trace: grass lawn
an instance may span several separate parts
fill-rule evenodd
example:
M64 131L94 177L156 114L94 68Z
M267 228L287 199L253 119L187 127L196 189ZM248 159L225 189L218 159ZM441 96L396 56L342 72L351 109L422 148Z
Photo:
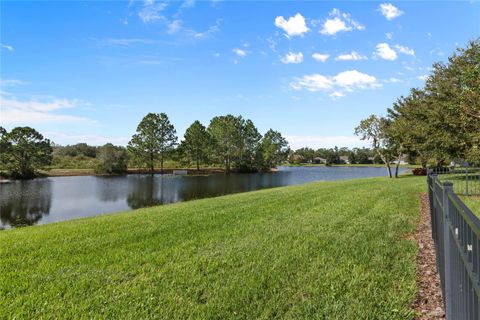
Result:
M0 232L0 318L77 318L246 319L270 318L287 319L413 319L411 306L416 294L415 274L417 245L406 237L414 231L419 217L419 193L425 191L425 177L404 177L399 179L374 178L335 182L320 182L193 201L59 223Z
M460 196L461 200L466 204L466 206L470 208L473 213L480 217L480 196Z

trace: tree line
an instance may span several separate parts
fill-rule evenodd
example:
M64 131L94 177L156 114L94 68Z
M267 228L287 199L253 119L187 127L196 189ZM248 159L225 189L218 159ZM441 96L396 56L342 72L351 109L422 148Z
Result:
M185 166L194 165L198 171L201 166L222 166L227 173L232 171L245 172L268 171L277 164L286 161L290 151L287 141L280 132L270 129L262 136L251 120L238 116L229 115L213 117L207 128L198 121L193 122L185 132L184 139L179 142L175 128L165 113L149 113L140 121L134 134L126 147L118 146L108 143L100 147L91 146L85 143L81 143L71 146L59 146L46 139L34 129L29 127L18 127L9 132L0 126L0 165L11 176L17 178L33 178L39 169L51 167L72 167L71 159L75 159L73 165L94 167L96 173L124 173L129 166L141 168L154 172L156 167L160 165L160 172L164 172L164 164L167 159Z
M390 163L406 154L424 167L440 167L448 165L452 162L480 165L480 39L476 39L469 42L465 48L458 48L448 59L446 63L438 62L433 64L431 71L422 88L412 88L407 96L400 96L387 111L386 117L372 115L360 122L354 132L363 139L370 141L372 148L386 166L390 177L398 175L398 165L393 175Z

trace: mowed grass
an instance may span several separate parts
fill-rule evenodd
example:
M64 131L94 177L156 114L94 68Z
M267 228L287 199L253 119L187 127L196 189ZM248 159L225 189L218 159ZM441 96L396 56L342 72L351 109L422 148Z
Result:
M480 196L461 196L460 198L471 211L475 214L480 217Z
M334 182L320 182L193 201L72 221L0 232L0 318L68 318L255 319L413 319L412 305L416 294L415 265L417 245L407 237L415 230L419 215L419 193L425 190L425 178L405 177L395 180L376 178Z

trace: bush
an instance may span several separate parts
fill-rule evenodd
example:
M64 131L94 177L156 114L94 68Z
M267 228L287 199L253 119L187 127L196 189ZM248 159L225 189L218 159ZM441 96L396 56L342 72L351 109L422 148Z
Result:
M99 162L95 168L95 173L104 173L108 174L117 173L122 173L126 171L128 162L128 157L126 149L118 146L114 146L112 143L107 143L99 149L97 157L98 157Z
M423 176L427 175L427 169L423 168L414 168L416 169L412 169L414 170L412 171L414 175L419 176Z

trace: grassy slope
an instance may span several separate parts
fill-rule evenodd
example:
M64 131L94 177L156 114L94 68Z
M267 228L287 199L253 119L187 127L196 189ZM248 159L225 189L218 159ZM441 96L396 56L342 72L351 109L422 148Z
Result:
M418 247L404 236L413 231L419 214L419 192L424 191L425 178L408 177L395 180L379 178L334 182L320 182L206 199L54 224L0 232L0 318L17 316L29 318L48 317L74 318L79 317L138 318L155 317L167 319L204 318L224 319L228 318L251 319L256 318L325 319L412 319L411 304L415 295L415 258Z

